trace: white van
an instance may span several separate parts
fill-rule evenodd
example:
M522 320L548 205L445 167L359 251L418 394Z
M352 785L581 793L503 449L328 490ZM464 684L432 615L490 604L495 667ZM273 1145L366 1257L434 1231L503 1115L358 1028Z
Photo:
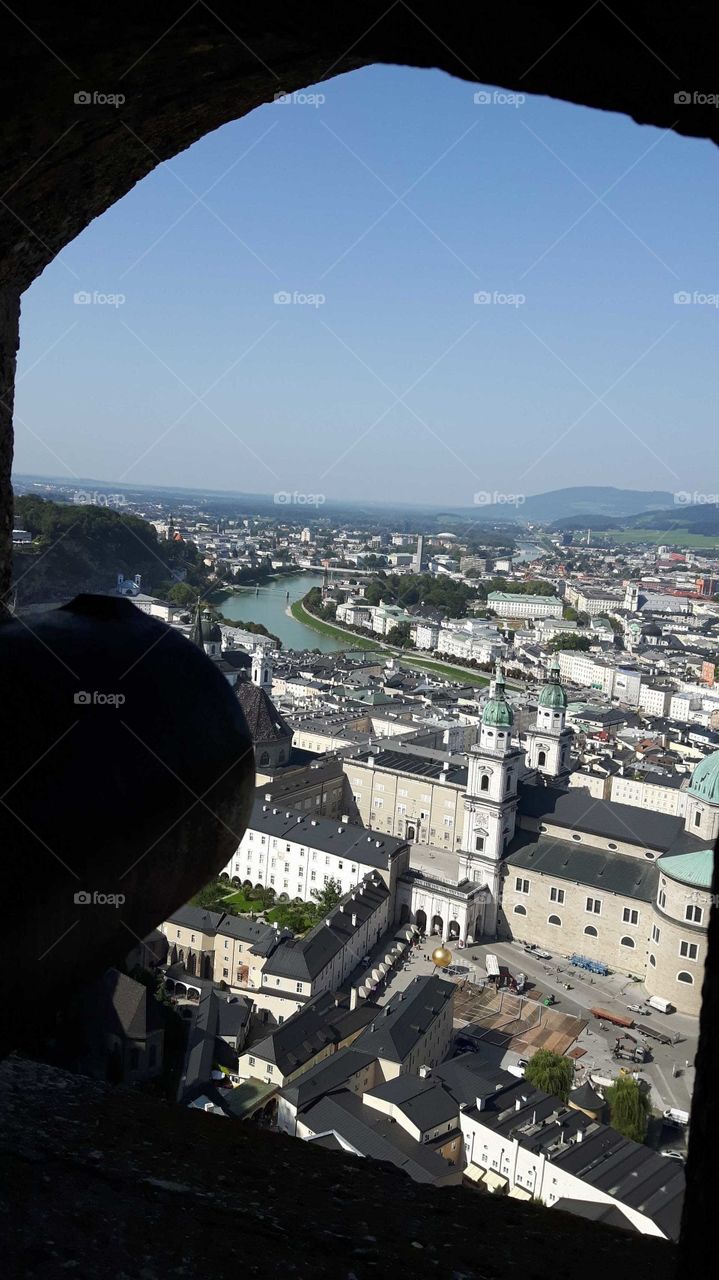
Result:
M670 1001L664 997L652 995L648 998L647 1003L651 1008L666 1014L674 1012L674 1007Z
M663 1119L665 1123L675 1127L684 1127L688 1126L690 1118L689 1112L676 1108L668 1108L663 1113Z

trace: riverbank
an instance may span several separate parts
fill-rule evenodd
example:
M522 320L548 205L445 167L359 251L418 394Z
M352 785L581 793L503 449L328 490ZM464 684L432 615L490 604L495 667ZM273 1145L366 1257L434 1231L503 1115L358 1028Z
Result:
M394 657L400 657L402 662L413 668L442 676L448 680L472 684L480 687L489 684L489 676L468 668L447 664L430 659L419 658L405 650L384 644L380 640L375 641L340 626L320 619L307 610L302 601L296 601L290 606L288 611L294 619L315 630L320 634L339 640L346 638L352 642L345 647L356 649L364 649Z

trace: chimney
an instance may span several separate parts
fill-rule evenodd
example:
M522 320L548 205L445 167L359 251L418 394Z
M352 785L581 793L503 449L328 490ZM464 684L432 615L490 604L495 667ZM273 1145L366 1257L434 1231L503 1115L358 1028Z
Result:
M345 814L344 813L341 817L341 822L345 825L349 825L349 816Z
M522 1103L520 1098L515 1099L515 1111L519 1111L521 1108Z
M350 1011L354 1011L357 1007L359 998L358 988L352 987L350 994Z
M426 1065L422 1065L419 1069L419 1077L422 1079L426 1079L430 1077L432 1073L431 1067Z

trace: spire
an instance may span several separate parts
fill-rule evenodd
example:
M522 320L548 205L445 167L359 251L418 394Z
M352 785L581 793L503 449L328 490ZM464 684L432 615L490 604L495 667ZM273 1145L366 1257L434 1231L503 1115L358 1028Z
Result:
M204 651L204 647L202 627L202 617L200 596L198 594L193 622L189 639L197 646Z

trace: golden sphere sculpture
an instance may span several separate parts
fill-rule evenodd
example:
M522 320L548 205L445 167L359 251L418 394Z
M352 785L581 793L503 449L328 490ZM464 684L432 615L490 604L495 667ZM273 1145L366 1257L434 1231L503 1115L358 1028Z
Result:
M432 952L432 960L435 965L440 968L446 968L451 964L452 958L452 952L442 944Z

